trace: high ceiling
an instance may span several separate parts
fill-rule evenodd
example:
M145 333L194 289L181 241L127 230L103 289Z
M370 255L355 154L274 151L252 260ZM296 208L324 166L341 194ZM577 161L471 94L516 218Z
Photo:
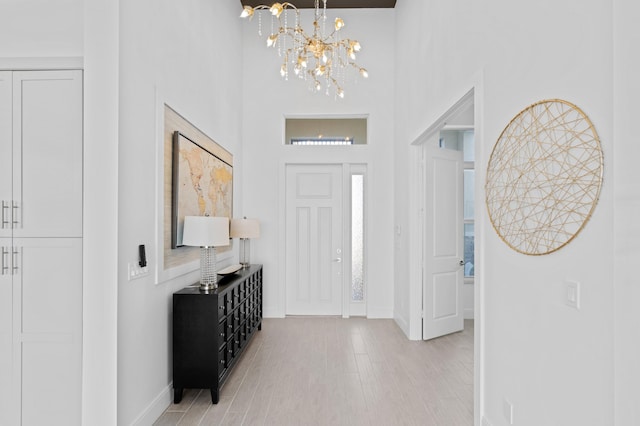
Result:
M335 9L340 8L394 8L397 0L327 0L327 8ZM290 2L300 9L309 8L314 8L315 2L314 0L291 0ZM273 1L269 0L258 1L248 0L240 0L242 5L248 5L254 7L261 4L270 5L274 3ZM320 0L320 5L322 8L322 0Z

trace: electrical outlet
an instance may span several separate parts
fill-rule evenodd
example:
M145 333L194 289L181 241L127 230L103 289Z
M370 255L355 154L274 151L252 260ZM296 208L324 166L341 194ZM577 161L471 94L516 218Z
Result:
M514 425L514 409L513 405L510 401L505 398L504 397L503 404L503 413L505 418L508 422L509 425Z
M150 266L140 267L138 263L128 263L128 279L129 281L142 278L150 274L149 267Z
M580 309L580 283L573 281L565 280L565 304L576 309Z

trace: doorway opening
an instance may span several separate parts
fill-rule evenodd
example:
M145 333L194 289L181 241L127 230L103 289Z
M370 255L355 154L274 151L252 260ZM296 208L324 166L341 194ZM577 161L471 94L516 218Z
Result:
M475 424L479 424L481 406L483 401L482 386L484 379L484 370L482 362L484 349L483 332L483 289L484 275L482 266L484 257L482 253L485 217L485 212L481 207L484 190L480 183L484 178L484 170L475 168L475 163L482 163L482 83L476 80L476 85L428 127L410 146L411 156L414 160L410 164L410 180L409 225L410 229L409 242L409 270L410 292L413 296L410 300L410 306L408 334L411 340L421 340L423 336L423 304L432 303L432 300L424 300L423 295L424 286L423 273L423 248L425 244L425 219L424 203L425 185L423 159L423 152L427 143L440 144L440 131L455 130L465 131L473 129L474 163L463 161L463 169L473 170L473 184L470 180L466 183L474 188L473 200L466 200L473 205L473 223L467 223L467 243L473 246L471 258L469 250L461 260L469 273L464 287L474 297L464 305L464 316L468 318L473 317L473 346L474 356L473 377ZM464 170L461 173L464 180Z

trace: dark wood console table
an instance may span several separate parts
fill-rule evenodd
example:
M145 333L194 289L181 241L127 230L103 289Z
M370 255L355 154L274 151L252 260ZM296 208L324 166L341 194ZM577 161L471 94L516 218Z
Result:
M197 389L210 389L213 404L218 403L220 388L237 362L256 330L261 330L262 322L262 265L252 265L233 274L219 277L217 289L209 292L200 291L198 287L187 287L173 294L173 375L174 403L181 401L184 388Z

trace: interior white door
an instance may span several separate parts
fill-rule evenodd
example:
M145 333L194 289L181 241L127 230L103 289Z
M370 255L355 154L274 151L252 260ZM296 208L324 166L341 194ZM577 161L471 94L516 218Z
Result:
M342 214L342 165L286 165L286 172L286 284L286 307L285 311L287 315L342 315L342 280L343 274L342 249L343 245Z
M462 290L463 286L463 160L463 152L439 147L438 141L434 140L424 146L424 175L425 185L424 232L423 311L423 339L430 339L462 330L464 325Z

